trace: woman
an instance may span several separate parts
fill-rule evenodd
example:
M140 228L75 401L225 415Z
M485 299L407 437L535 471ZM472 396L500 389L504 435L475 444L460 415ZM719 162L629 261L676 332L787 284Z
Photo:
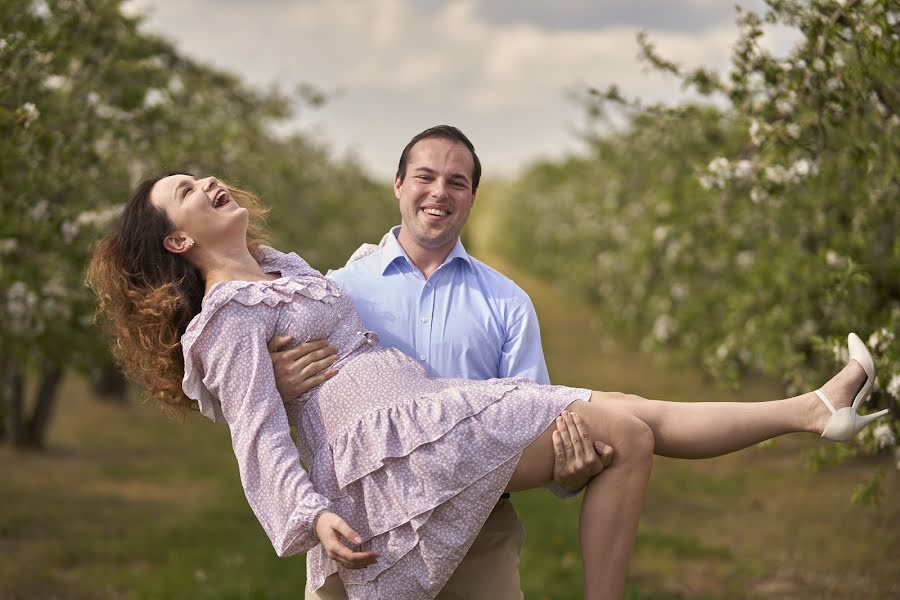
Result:
M113 350L122 367L167 408L198 407L205 416L228 424L247 499L280 555L308 552L309 589L316 589L331 573L339 572L350 598L432 598L440 591L502 492L544 486L552 475L552 432L556 419L564 419L576 432L609 442L616 452L614 461L587 486L580 525L586 598L621 597L653 454L695 459L721 455L785 433L806 431L845 441L877 415L857 416L855 408L869 395L874 379L874 365L861 340L850 335L850 363L817 392L761 403L676 403L513 380L473 381L429 378L417 363L396 350L379 347L340 288L297 257L263 246L259 222L264 213L255 196L208 179L177 172L140 183L112 234L99 243L87 276L107 319ZM265 343L274 335L326 339L339 350L339 375L291 402L281 403ZM298 427L296 446L290 438L290 425Z

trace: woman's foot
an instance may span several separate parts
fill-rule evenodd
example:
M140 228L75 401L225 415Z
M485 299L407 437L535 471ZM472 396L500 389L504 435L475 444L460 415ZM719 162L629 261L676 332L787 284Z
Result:
M855 360L851 359L843 369L819 389L832 404L835 410L850 407L857 394L866 382L867 376L863 366ZM821 435L824 431L827 423L833 413L817 394L812 393L810 399L812 416L810 431Z
M847 348L850 352L850 363L821 389L814 392L822 402L822 406L830 412L832 416L828 416L820 409L819 413L826 419L822 427L822 437L837 442L845 442L851 440L865 425L888 413L888 409L865 415L861 415L856 412L872 391L872 387L875 382L875 363L869 350L857 334L851 333L847 338Z

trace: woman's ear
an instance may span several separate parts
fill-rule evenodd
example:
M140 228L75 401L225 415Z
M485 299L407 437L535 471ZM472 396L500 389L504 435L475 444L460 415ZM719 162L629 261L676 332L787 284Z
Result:
M188 237L182 232L175 232L165 237L163 243L164 248L170 252L177 254L180 254L186 252L192 248L195 243L193 239Z

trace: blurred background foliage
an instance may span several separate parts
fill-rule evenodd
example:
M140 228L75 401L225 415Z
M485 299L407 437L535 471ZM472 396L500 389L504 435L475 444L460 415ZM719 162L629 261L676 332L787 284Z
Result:
M4 0L0 17L0 126L4 140L0 148L0 280L4 324L0 334L6 402L1 413L13 444L41 446L61 373L72 368L101 378L109 364L104 343L91 323L92 301L82 282L85 261L98 234L116 217L132 186L144 177L170 168L217 176L258 193L280 218L271 220L276 244L296 250L321 268L340 265L350 250L363 241L378 239L397 218L387 186L376 184L353 160L333 157L325 146L301 133L277 133L276 126L287 121L308 92L294 98L278 90L257 91L233 76L179 55L169 41L139 31L139 20L122 15L118 0L63 0L47 2ZM33 400L25 399L29 376L38 382Z
M727 77L670 63L641 35L638 43L649 65L680 79L697 100L671 105L643 105L611 88L578 96L592 124L582 132L588 152L535 164L510 181L486 180L474 221L491 224L471 245L502 255L515 275L536 299L545 329L545 347L555 381L689 400L723 397L688 367L665 375L646 361L648 351L702 366L723 384L741 383L755 398L775 395L769 383L747 387L749 374L771 375L791 393L819 386L846 360L845 332L857 331L875 353L880 376L867 410L890 406L894 413L851 445L828 445L790 438L774 449L754 449L714 462L657 461L629 581L628 597L886 597L897 592L891 561L897 547L896 502L865 509L848 505L849 489L861 479L850 463L813 476L793 469L797 450L810 450L814 466L854 456L853 465L875 475L852 495L859 504L873 505L900 481L888 452L895 452L900 381L900 260L898 7L888 0L787 2L770 0L766 14L739 13L740 31ZM359 243L376 241L397 218L391 190L305 133L283 133L294 110L310 110L324 98L312 85L291 93L251 88L236 77L181 55L169 41L144 33L117 0L0 0L0 367L0 419L13 446L64 448L50 453L1 452L0 556L0 589L24 597L284 597L303 585L302 560L278 561L242 498L224 430L199 422L176 430L150 407L99 404L74 371L121 393L100 335L91 324L92 302L81 280L92 242L114 218L136 180L167 168L214 174L260 194L273 211L274 244L299 251L320 270L339 265ZM529 533L522 575L527 597L570 598L580 594L576 538L577 506L535 491L518 499ZM772 56L760 39L767 25L787 26L800 33L789 56ZM856 523L858 535L836 536L822 524L845 520ZM55 422L54 399L68 395ZM625 351L634 340L645 354Z
M510 260L540 275L557 279L594 301L598 319L622 337L641 340L646 350L661 349L701 361L719 381L733 385L749 373L764 373L785 381L789 395L821 386L847 359L846 334L856 330L876 356L879 373L867 410L892 407L894 417L863 433L856 447L837 446L815 457L814 462L865 451L894 451L900 402L900 66L899 8L893 1L799 2L775 0L764 15L739 11L740 36L733 46L729 76L673 64L656 53L651 40L639 35L641 53L650 67L672 74L695 92L698 100L675 105L646 105L622 97L616 88L586 90L580 97L594 125L583 133L591 149L584 155L535 164L498 194L504 208L502 250ZM766 25L795 27L801 35L788 56L773 56L760 41Z

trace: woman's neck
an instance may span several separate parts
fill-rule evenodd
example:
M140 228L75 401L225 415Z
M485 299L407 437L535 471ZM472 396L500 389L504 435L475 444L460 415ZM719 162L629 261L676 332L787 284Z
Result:
M197 261L206 284L207 291L216 283L235 280L252 281L273 279L273 277L265 272L250 252L248 248L244 246L225 251L218 249L214 252L198 249Z

